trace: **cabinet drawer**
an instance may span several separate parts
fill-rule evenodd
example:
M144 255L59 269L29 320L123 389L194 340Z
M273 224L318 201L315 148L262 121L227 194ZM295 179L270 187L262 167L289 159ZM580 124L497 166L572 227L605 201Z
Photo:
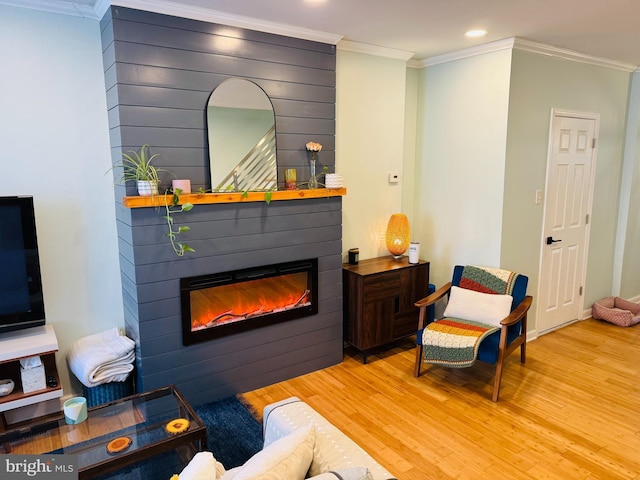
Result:
M392 272L384 275L371 276L364 279L364 303L374 302L399 295L401 282L400 272Z

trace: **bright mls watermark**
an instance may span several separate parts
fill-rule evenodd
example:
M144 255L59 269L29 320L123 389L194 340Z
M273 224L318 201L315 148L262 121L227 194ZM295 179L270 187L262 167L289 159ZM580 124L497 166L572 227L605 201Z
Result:
M21 480L25 479L54 480L78 480L78 459L77 455L57 455L53 454L47 455L4 454L0 456L0 478L4 480Z

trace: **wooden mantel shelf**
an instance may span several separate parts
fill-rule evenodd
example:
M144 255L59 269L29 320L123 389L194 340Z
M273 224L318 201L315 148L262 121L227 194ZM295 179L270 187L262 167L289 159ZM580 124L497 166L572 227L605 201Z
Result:
M265 192L227 192L223 193L204 193L180 194L180 204L186 203L197 204L239 203L256 202L265 202ZM294 200L333 197L346 195L346 188L339 188L337 189L290 190L276 191L272 192L271 201ZM130 208L165 206L165 201L171 203L171 196L161 195L153 196L127 196L123 197L123 206Z

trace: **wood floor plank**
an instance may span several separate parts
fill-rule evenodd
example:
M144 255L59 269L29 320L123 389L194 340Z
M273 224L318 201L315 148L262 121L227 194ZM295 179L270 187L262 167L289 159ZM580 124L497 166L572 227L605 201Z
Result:
M497 479L610 480L640 480L640 331L640 327L623 328L589 318L538 338L527 345L527 362L520 365L518 352L510 356L504 371L499 403L491 402L493 367L479 363L467 369L449 369L426 365L420 378L413 378L414 346L410 341L399 342L392 348L371 353L365 365L359 353L346 349L342 364L243 394L260 412L267 404L292 396L300 397L354 440L401 480Z

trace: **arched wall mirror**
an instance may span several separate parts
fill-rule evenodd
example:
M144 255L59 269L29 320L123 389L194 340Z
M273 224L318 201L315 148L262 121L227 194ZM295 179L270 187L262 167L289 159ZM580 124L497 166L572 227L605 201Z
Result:
M214 90L209 99L207 107L207 121L209 148L209 155L212 192L228 190L243 191L276 190L277 185L277 172L275 118L273 107L266 93L257 85L249 80L233 78L224 81Z

